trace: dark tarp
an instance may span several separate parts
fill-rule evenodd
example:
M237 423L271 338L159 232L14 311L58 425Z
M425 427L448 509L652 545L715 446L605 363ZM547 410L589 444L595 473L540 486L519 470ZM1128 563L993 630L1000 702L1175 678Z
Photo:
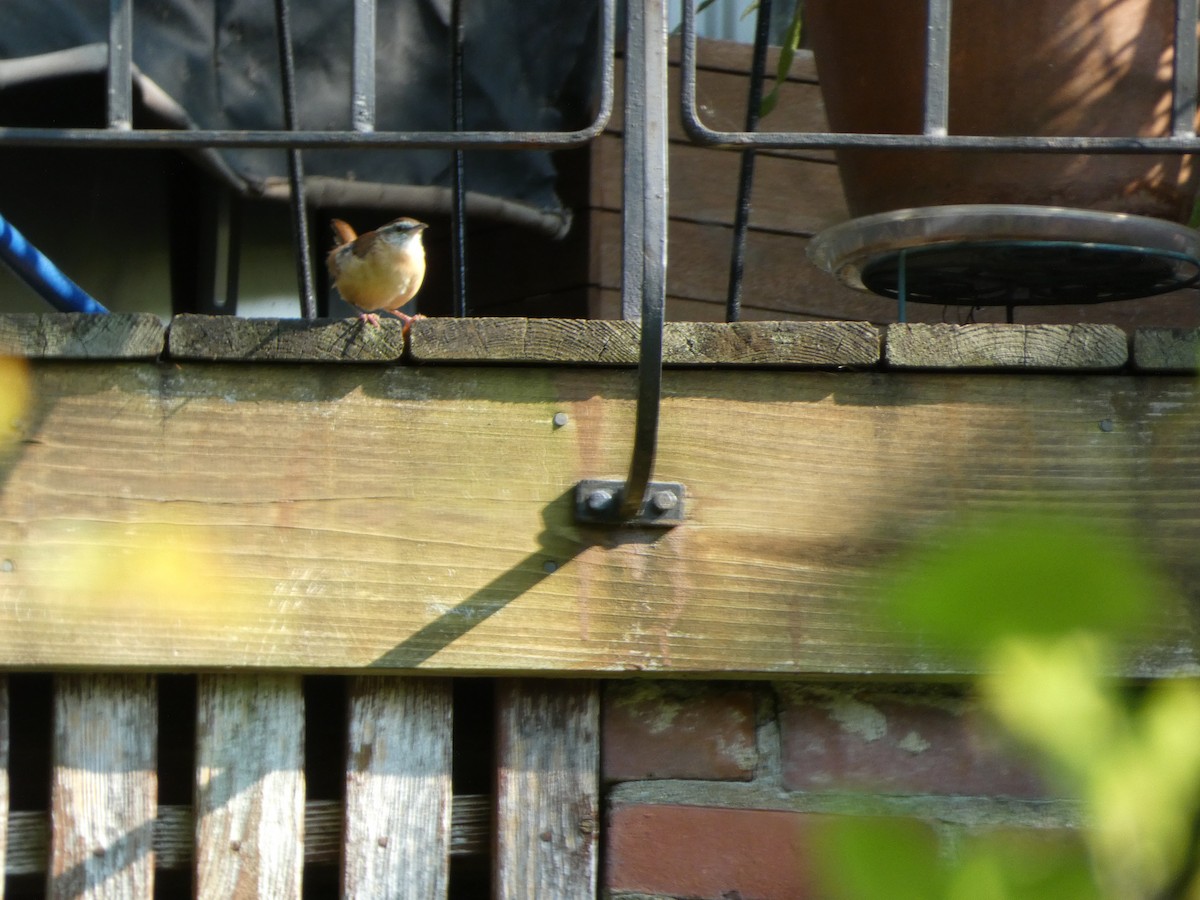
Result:
M283 120L273 3L266 0L134 0L135 125L237 129L281 129ZM466 130L572 130L586 125L594 108L598 4L569 0L464 0ZM9 125L94 126L103 123L108 3L71 0L4 0L0 12L0 122ZM376 131L450 130L449 0L378 0ZM306 150L306 182L314 205L400 207L415 214L447 210L451 154L441 150ZM293 0L291 13L296 62L299 128L351 130L352 9L350 0ZM552 156L545 151L469 151L466 172L470 213L530 226L560 236L571 218L557 197ZM286 156L282 150L230 149L201 153L209 168L247 196L286 197ZM79 102L82 94L96 98L92 109Z

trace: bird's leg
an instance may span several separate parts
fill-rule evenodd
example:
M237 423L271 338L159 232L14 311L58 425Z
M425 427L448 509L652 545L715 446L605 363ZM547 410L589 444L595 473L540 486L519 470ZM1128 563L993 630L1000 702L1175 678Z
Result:
M357 318L362 322L375 326L379 326L381 321L379 315L376 313L360 313Z
M404 323L402 334L407 336L414 321L427 318L421 314L410 315L396 310L386 310L391 314L401 319Z

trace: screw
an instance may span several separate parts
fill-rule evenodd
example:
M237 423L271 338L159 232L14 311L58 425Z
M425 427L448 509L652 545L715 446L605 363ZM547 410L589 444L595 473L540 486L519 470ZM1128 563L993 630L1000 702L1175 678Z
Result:
M595 489L587 496L587 505L590 510L598 512L606 509L611 506L614 498L612 492L605 489Z
M543 570L546 574L551 574L557 571L558 565L555 561L551 560L544 561L542 566Z
M555 427L563 427L568 423L569 419L568 415L564 412L558 412L554 414L552 421Z
M655 510L660 513L664 513L674 509L679 504L679 499L673 490L662 490L654 493L651 499L651 503Z
M1099 422L1099 427L1102 432L1108 433L1114 431L1114 422L1110 419L1106 418Z
M10 559L5 559L0 562L0 572L9 573L15 571L15 563Z

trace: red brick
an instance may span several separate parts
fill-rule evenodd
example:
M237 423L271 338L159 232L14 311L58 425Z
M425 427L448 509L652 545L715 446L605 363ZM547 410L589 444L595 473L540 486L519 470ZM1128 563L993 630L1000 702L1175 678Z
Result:
M645 682L608 684L603 707L602 774L607 781L663 779L751 780L757 760L755 717L755 696L751 690Z
M648 804L618 806L610 812L606 833L607 844L605 885L609 890L664 894L672 897L753 900L801 900L818 897L806 841L806 830L814 816L794 812Z
M780 716L784 786L790 790L826 790L861 789L896 793L979 796L1046 797L1047 787L1028 763L1006 748L997 732L984 721L972 701L952 691L939 689L905 690L849 687L799 686L786 688L781 695Z

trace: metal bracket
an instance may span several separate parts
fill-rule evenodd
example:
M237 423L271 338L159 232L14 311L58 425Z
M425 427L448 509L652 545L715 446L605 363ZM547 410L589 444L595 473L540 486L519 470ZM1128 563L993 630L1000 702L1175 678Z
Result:
M582 524L621 524L641 526L672 527L684 521L685 488L683 484L668 482L650 482L640 507L629 516L622 512L622 499L625 483L619 480L587 479L578 482L575 491L575 519Z
M575 521L590 524L670 527L683 521L683 484L650 482L655 458L661 393L667 250L667 27L666 0L642 0L627 4L627 25L623 195L622 314L626 320L640 319L641 326L634 442L629 472L624 482L585 478L575 488Z

